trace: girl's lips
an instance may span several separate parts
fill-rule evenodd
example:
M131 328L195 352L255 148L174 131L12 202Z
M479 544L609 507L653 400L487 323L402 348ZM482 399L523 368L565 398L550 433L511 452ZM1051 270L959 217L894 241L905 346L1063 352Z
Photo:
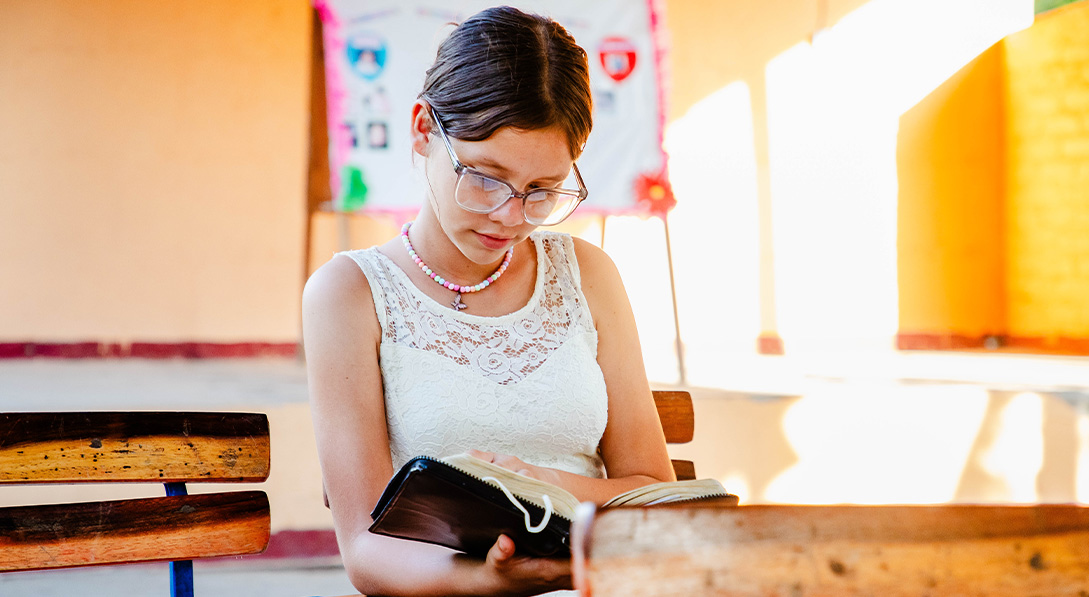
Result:
M505 247L510 242L511 238L497 237L477 232L477 235L482 245L489 249L497 250Z

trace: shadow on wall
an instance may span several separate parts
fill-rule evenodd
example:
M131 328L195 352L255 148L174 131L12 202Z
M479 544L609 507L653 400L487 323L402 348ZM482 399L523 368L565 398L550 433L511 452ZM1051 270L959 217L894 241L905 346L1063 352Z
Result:
M1089 495L1089 392L1034 392L995 390L964 384L828 383L801 396L769 396L693 388L696 428L693 443L670 447L673 457L694 460L698 476L718 478L745 503L874 504L1075 502Z
M756 503L764 501L769 486L776 477L799 461L798 456L784 432L783 420L790 408L799 401L799 397L748 394L707 388L690 388L695 412L695 427L693 441L687 444L669 447L672 457L694 461L698 478L711 477L721 480L728 490L740 496L743 503Z
M1000 501L1023 502L1071 502L1088 497L1079 487L1087 476L1078 462L1086 463L1085 454L1088 445L1085 431L1089 402L1089 392L1041 393L994 391L970 453L971 457L962 475L954 497L956 502L987 502Z

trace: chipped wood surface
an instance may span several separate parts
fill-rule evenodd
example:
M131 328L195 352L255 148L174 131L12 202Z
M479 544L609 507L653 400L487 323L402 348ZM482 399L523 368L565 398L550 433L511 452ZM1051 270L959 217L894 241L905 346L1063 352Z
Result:
M69 413L0 413L0 483L145 482L257 482L267 480L270 464L270 443L267 417L263 414L239 413L133 412L73 412Z
M269 503L266 494L260 491L237 492L72 504L0 508L0 571L27 570L148 561L179 560L259 553L267 547L270 533Z
M653 392L655 402L667 443L677 444L690 442L693 438L694 428L694 413L692 400L688 391L659 391Z
M904 597L953 595L1010 597L1089 596L1089 508L1065 505L1015 506L952 506L745 506L725 509L693 508L618 509L602 512L593 522L585 577L593 597L625 596L752 597Z

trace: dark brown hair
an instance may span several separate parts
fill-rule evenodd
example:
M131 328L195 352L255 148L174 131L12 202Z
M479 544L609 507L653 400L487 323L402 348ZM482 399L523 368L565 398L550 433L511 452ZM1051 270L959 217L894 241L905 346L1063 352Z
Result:
M592 102L586 53L563 27L547 17L525 13L507 5L483 10L464 21L440 44L434 64L427 70L423 89L419 96L433 106L450 136L469 141L483 141L503 126L532 130L558 125L566 132L572 157L578 158L592 127Z

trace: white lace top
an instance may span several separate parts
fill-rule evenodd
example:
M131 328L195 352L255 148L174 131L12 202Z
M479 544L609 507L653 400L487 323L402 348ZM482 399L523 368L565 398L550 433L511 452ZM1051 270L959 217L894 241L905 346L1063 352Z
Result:
M604 477L604 467L596 451L607 422L607 398L604 380L597 362L597 334L583 293L571 236L538 230L529 237L537 252L537 274L533 296L523 308L502 317L485 317L459 312L426 296L394 262L374 248L341 253L355 260L369 280L382 333L380 357L392 460L395 470L416 455L444 456L474 449L514 455L529 463L594 477Z

